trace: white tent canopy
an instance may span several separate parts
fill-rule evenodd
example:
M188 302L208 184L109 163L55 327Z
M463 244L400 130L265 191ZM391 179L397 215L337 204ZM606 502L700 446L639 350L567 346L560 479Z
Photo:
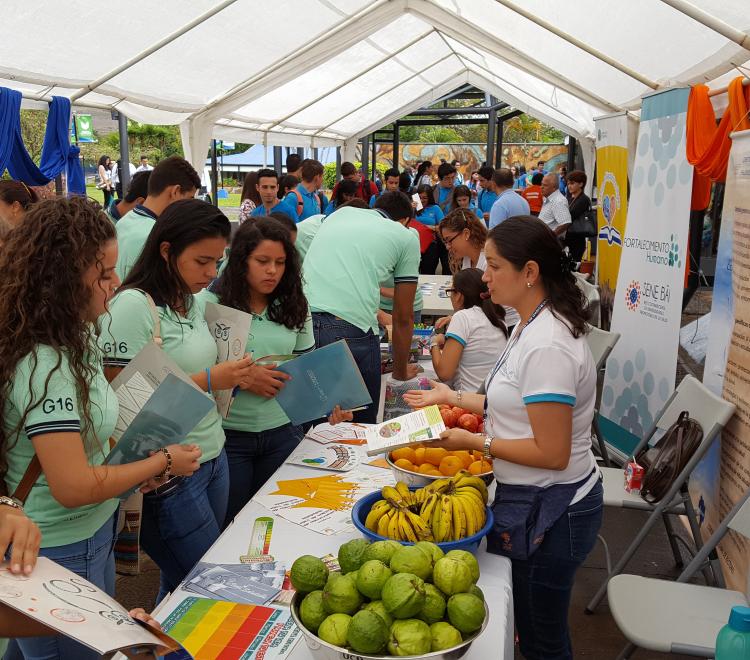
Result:
M280 146L342 146L350 158L357 139L465 84L471 84L589 144L594 137L593 117L621 110L638 110L642 95L660 87L701 82L725 83L729 73L750 61L748 0L701 0L699 9L684 0L580 0L554 3L547 0L403 0L159 0L114 0L101 12L82 0L57 3L34 0L6 0L0 54L0 85L22 90L27 99L48 100L54 95L70 96L80 106L115 108L141 123L180 124L186 155L197 166L202 166L210 137Z

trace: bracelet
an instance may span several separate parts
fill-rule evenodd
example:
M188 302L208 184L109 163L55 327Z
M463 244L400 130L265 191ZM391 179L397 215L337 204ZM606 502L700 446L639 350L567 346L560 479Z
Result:
M6 496L0 496L0 505L8 506L19 510L23 512L23 504L18 500L12 497Z
M463 397L463 393L461 389L457 389L456 391L457 399L457 403L458 407L461 407L462 397Z
M485 434L484 438L483 457L488 460L492 458L491 451L491 446L493 437Z
M207 391L210 395L212 393L211 380L211 369L206 367L205 371L207 376Z
M161 479L168 480L171 476L172 463L172 459L171 455L169 451L166 447L163 447L158 450L165 455L166 459L166 466L163 472L156 475L155 479Z

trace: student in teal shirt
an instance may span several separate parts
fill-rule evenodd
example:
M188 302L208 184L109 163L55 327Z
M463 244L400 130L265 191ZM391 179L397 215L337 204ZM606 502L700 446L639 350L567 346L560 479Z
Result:
M173 203L156 221L140 257L112 303L109 320L104 318L102 338L106 354L105 362L110 380L157 334L155 314L159 321L158 333L163 351L205 391L230 389L244 382L250 382L257 369L248 358L217 364L217 347L205 320L202 302L193 297L216 277L216 266L224 251L230 232L230 223L219 209L200 200L184 200ZM200 468L190 479L175 480L144 496L142 524L140 539L143 548L161 569L160 599L177 586L218 537L225 517L228 492L228 472L221 418L215 406L185 439L199 446L202 452Z
M113 547L119 495L167 474L169 452L173 474L190 475L198 468L199 448L172 444L165 451L127 465L103 466L118 415L118 401L103 373L102 355L97 345L97 320L105 311L119 281L115 273L117 250L114 225L99 208L81 197L48 199L37 203L27 212L24 222L8 236L0 260L5 284L0 295L0 364L2 369L0 447L6 466L2 473L6 492L13 494L28 473L33 484L24 503L25 513L41 530L41 553L114 595L115 577ZM99 658L98 654L67 638L50 636L17 640L25 658ZM26 555L23 563L27 566L33 557Z
M202 301L216 302L253 315L246 350L257 361L271 355L296 355L312 350L315 344L310 313L303 291L299 256L287 230L274 219L259 219L256 223L242 225L233 238L227 267L220 278L207 290L197 296ZM229 524L235 516L280 466L304 436L302 428L293 424L274 398L289 377L270 362L262 367L252 386L239 391L223 424L229 468L229 501L225 524Z
M394 167L395 168L390 168L385 172L384 177L385 185L383 191L376 195L372 195L369 201L369 207L373 208L378 198L383 194L389 192L394 192L399 190L399 181L400 173L398 169Z
M279 200L277 194L279 189L278 176L275 170L268 168L258 170L256 188L260 197L261 203L250 213L250 217L270 216L273 213L284 213L296 222L297 214L296 208L291 202L289 198Z

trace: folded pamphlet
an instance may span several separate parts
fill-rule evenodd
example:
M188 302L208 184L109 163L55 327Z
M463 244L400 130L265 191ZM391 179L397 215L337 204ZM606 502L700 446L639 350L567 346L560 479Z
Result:
M395 449L412 444L439 439L440 434L446 429L438 406L434 405L391 419L367 429L367 454L371 456L383 453L387 453Z

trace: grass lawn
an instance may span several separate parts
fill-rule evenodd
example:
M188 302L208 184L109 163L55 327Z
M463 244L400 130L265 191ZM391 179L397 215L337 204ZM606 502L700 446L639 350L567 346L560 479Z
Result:
M228 198L224 199L219 199L219 207L240 207L240 194L229 194ZM87 196L97 201L101 204L103 204L103 193L101 190L97 189L95 185L91 184L87 186Z

